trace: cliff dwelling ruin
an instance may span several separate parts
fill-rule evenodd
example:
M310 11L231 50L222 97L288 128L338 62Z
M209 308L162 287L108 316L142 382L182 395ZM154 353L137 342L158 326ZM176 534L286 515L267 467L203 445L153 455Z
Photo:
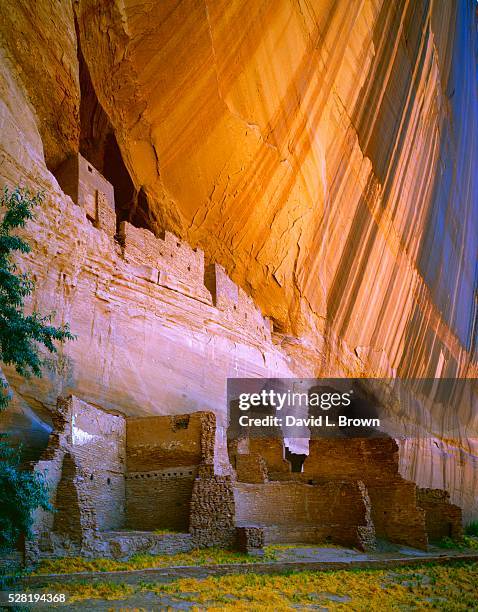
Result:
M447 492L420 488L398 474L398 447L391 438L346 440L311 440L309 453L300 472L291 471L291 462L284 458L284 440L279 438L264 440L244 439L230 445L231 475L217 474L215 464L216 419L212 412L197 412L182 415L129 418L108 413L71 395L58 401L50 443L34 469L46 472L52 488L56 513L40 512L35 523L35 537L26 543L25 558L28 563L55 556L99 556L125 559L137 553L172 553L213 546L258 553L266 543L332 543L364 550L374 549L378 538L426 550L429 541L446 536L460 538L462 534L461 509L450 503Z
M212 411L197 411L174 415L133 417L70 396L58 400L48 445L34 469L46 472L51 486L56 513L38 512L35 523L35 537L25 543L25 558L28 564L45 557L74 555L126 558L138 552L162 553L187 551L197 547L215 546L259 553L267 543L311 543L330 542L360 549L374 549L377 538L424 549L431 540L445 536L460 537L462 533L461 509L450 502L446 491L420 488L399 474L398 447L393 438L353 439L310 439L308 454L296 454L287 449L279 429L267 439L241 438L228 440L229 474L224 474L224 457L218 454L218 440L224 440ZM122 221L117 234L113 187L81 154L66 161L56 172L63 189L84 212L89 223L107 236L134 275L218 310L225 319L237 323L242 332L263 341L271 340L271 326L248 296L233 283L219 264L205 266L203 252L193 249L167 231L159 238L147 230Z

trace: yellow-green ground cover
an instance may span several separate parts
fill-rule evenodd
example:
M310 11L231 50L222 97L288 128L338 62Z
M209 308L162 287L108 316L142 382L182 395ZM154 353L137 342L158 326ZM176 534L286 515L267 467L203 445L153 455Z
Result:
M100 572L138 570L149 568L158 568L172 566L204 566L216 564L245 563L252 563L272 561L278 560L278 554L281 550L297 548L297 544L286 545L285 544L265 546L263 557L257 557L238 552L212 548L208 549L194 550L184 553L162 555L138 554L125 561L121 561L105 558L88 559L79 557L68 557L41 561L33 574L63 574L81 572ZM459 543L448 538L444 539L440 544L441 548L460 550L478 550L478 538L465 536L463 542ZM332 547L340 550L341 546L323 543L318 545L307 545L309 549Z
M175 566L200 566L216 564L243 563L253 563L274 560L276 547L266 547L264 557L256 557L242 553L213 548L205 549L197 549L190 552L171 555L161 555L139 554L132 557L127 561L119 561L104 558L88 559L77 557L68 557L42 561L36 569L35 574L60 574L80 572L99 572L118 571Z
M330 610L374 611L429 609L453 611L478 610L478 563L461 563L455 564L376 570L352 570L317 572L303 572L284 575L274 575L240 574L202 579L183 578L166 584L114 585L106 582L96 584L78 583L66 585L51 584L44 590L69 593L70 602L96 598L115 600L129 598L125 604L134 603L134 596L144 592L155 593L160 601L163 596L174 602L192 602L199 610L233 610L256 611L306 610L314 607L323 606Z

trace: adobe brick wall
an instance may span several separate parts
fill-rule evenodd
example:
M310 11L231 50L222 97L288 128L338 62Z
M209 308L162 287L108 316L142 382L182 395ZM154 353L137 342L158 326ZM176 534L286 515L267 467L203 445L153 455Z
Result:
M253 454L249 453L247 454L238 454L233 457L233 466L235 470L237 479L242 482L251 483L263 483L268 481L268 472L266 463L263 457L257 453Z
M96 205L94 223L97 228L106 232L110 237L114 237L116 233L116 214L109 204L106 196L103 192L97 191L96 194Z
M292 479L291 466L290 462L284 458L284 442L282 438L251 438L249 441L249 450L252 455L256 454L261 456L266 464L268 480L284 480L288 481Z
M180 467L167 471L156 473L129 473L126 477L126 528L148 531L152 531L156 529L167 529L180 532L189 532L190 505L196 471L196 466L192 466L187 469Z
M361 439L357 438L311 439L309 445L309 454L304 463L303 478L320 482L327 479L348 480L362 480L367 488L371 500L372 516L377 536L388 539L393 542L425 549L428 543L425 520L425 514L418 504L415 483L406 481L400 476L398 466L398 444L390 437Z
M40 462L53 476L56 470L59 477L55 501L56 506L63 504L62 495L69 494L66 482L70 482L75 488L80 488L83 496L83 505L87 504L96 517L90 521L101 530L111 529L121 525L124 519L125 491L124 484L125 462L125 423L122 417L109 414L73 396L64 399L59 398L57 406L56 424L62 423L62 430L56 430ZM46 466L50 458L56 465ZM66 499L64 505L69 506Z
M126 526L130 528L149 530L164 528L180 531L188 531L190 524L190 506L194 482L200 465L213 465L214 459L215 429L215 414L208 412L197 412L190 414L171 416L160 416L126 419L126 443L127 465L126 488Z
M264 528L266 543L278 542L283 543L292 542L315 543L328 540L340 544L363 547L373 545L374 537L367 501L364 497L364 487L358 483L345 482L330 482L319 485L311 485L295 482L270 482L263 484L253 484L238 482L234 483L234 494L237 524L255 524Z
M291 480L291 472L290 463L283 459L284 446L282 438L263 438L257 439L244 437L239 439L232 439L228 441L228 453L231 464L235 471L237 479L242 482L257 483L261 483L271 480Z
M460 507L450 503L450 496L448 492L443 490L437 489L417 488L417 497L418 505L424 510L427 533L430 541L437 541L445 537L449 537L460 540L463 536L462 511Z
M216 306L232 324L241 327L245 333L266 341L271 341L271 323L255 305L253 300L229 278L224 269L215 263L205 267L204 254L200 249L192 249L188 244L167 231L159 238L148 230L135 227L126 221L120 224L119 237L122 246L124 259L129 263L142 267L144 275L146 267L148 278L162 286L172 289L208 304Z
M88 217L98 228L104 230L109 236L114 236L116 229L116 216L115 211L114 188L93 165L78 153L66 160L55 170L55 175L63 191L70 196L75 203L84 209Z
M121 222L119 234L123 248L123 255L126 261L130 263L147 265L158 271L158 284L171 288L208 304L212 304L211 296L204 284L204 253L199 249L193 249L186 243L166 230L162 237L157 237L148 230L135 227L127 222Z
M204 275L204 281L206 286L210 292L215 306L224 313L227 318L236 322L243 327L245 331L257 335L263 339L271 341L271 324L270 320L264 317L261 312L255 305L251 297L249 296L231 280L222 266L216 263L212 263L206 267Z
M25 544L27 561L32 561L42 554L82 554L94 549L99 532L123 526L125 510L125 487L124 483L125 461L125 423L122 417L109 414L86 403L73 396L66 398L59 398L53 418L55 428L45 451L34 469L46 473L53 495L52 501L58 512L51 513L38 510L35 516L33 539Z
M54 427L47 449L35 467L39 471L47 471L57 512L38 512L35 522L35 537L25 545L30 563L40 556L71 555L124 555L127 544L131 543L131 554L143 545L152 550L160 550L164 543L151 534L138 536L137 530L151 531L161 529L188 532L190 526L191 500L196 477L201 476L199 490L205 494L206 499L196 499L196 508L207 507L208 518L216 516L218 521L203 537L203 545L209 545L209 537L215 542L229 540L233 513L227 504L227 485L214 475L215 415L209 411L183 415L126 420L122 417L109 414L74 397L58 400L57 409L53 415ZM124 533L122 538L110 534L120 528L128 528L136 531ZM184 548L185 544L170 540L170 546ZM187 549L193 540L189 536Z
M345 480L343 479L362 480L368 485L374 483L387 482L399 475L398 460L398 446L393 438L387 437L381 438L317 438L309 440L309 454L306 458L303 465L303 472L304 478L311 478L316 480L329 479Z
M212 413L204 412L197 412L186 415L127 418L126 432L127 472L145 472L183 466L196 466L203 461L212 459L211 454L214 450L214 431L210 423ZM203 427L209 430L211 441L203 439Z
M425 520L425 511L418 506L415 483L407 481L399 476L387 484L383 483L377 486L367 486L372 504L372 516L377 536L399 544L407 545L427 550L428 542Z

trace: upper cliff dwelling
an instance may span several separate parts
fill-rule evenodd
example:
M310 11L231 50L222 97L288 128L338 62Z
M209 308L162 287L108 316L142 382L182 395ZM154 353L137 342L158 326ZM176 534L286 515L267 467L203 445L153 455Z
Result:
M79 75L79 153L86 159L99 171L112 186L114 190L114 204L117 217L117 227L123 221L127 220L137 227L151 229L150 214L146 197L143 188L136 188L125 165L116 137L114 129L97 96L91 78L89 69L82 52L77 21L75 18L75 30L77 42L77 52ZM61 183L63 177L62 167L70 162L76 155L71 155L53 168L49 167Z

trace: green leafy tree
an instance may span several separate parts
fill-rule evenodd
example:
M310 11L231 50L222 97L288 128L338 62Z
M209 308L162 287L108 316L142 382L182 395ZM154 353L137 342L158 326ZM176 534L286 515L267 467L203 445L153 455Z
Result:
M29 253L32 249L24 239L12 232L25 226L26 222L33 218L35 207L41 203L43 197L41 193L33 194L26 190L18 187L11 191L5 188L0 200L0 210L4 211L0 226L0 363L15 366L18 373L24 377L41 376L42 361L39 350L42 345L51 353L56 353L55 343L74 339L68 326L56 327L51 324L53 315L41 315L37 312L24 314L24 301L34 290L34 283L27 274L19 272L12 256L16 253ZM32 511L39 507L50 509L48 489L44 476L21 469L20 450L9 445L7 435L3 433L0 437L0 552L14 549L20 536L29 536L32 524ZM0 410L5 410L11 398L7 380L1 374L0 381Z

